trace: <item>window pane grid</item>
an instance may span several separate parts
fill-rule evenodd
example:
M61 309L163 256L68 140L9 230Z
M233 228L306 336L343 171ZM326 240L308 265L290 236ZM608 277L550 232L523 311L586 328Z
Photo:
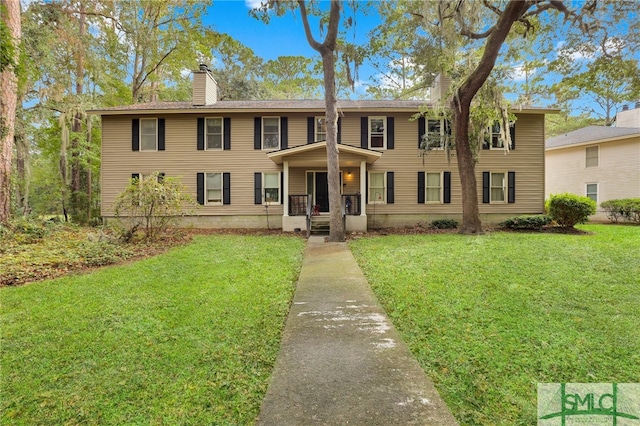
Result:
M223 126L221 118L207 118L207 149L222 149L222 142Z
M375 148L384 148L385 124L385 118L370 118L370 147Z
M222 204L222 173L206 173L206 200L207 204Z
M316 128L315 141L321 141L326 140L326 119L323 117L317 117L316 120Z
M490 193L492 202L505 202L505 173L491 173L491 184Z
M369 202L385 202L385 193L386 195L384 180L384 173L370 173L369 198Z
M280 173L264 173L264 194L265 202L270 203L280 203L280 196L279 198L280 190Z
M426 173L426 202L439 202L440 200L441 187L440 180L440 173Z
M596 146L594 147L587 147L586 150L586 167L598 167L598 147Z
M157 150L156 141L156 119L140 119L141 150Z
M279 127L280 119L276 117L272 118L263 118L263 149L278 149L280 142L279 133Z
M587 184L586 187L586 196L590 198L594 201L597 202L597 189L598 185L596 184Z

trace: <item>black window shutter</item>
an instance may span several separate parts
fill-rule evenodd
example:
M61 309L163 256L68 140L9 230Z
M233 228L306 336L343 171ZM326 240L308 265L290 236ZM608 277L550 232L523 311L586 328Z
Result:
M422 148L423 138L426 132L426 121L425 117L419 117L418 122L418 148Z
M387 134L387 149L394 149L395 142L394 131L394 117L388 117L386 118Z
M132 122L132 151L138 151L140 150L139 141L139 119L133 119Z
M482 172L482 197L483 203L489 203L490 201L490 172Z
M418 188L417 199L419 204L424 204L425 202L425 172L423 171L419 171L418 174Z
M280 148L283 149L287 149L288 147L288 118L286 117L281 117L280 119L281 133L281 144Z
M197 200L198 204L203 205L204 205L205 196L204 195L204 188L205 180L204 173L198 172L197 175Z
M254 117L254 149L261 149L262 141L262 133L261 126L262 122L261 117Z
M393 204L394 202L394 172L387 172L387 204Z
M451 172L446 171L444 172L443 173L443 203L451 203Z
M366 149L369 147L368 138L368 117L361 117L361 148Z
M200 117L198 118L197 119L197 150L204 150L204 135L205 119L201 117Z
M337 124L337 143L340 144L341 144L341 117L338 117Z
M283 196L284 198L284 173L282 172L280 172L280 195L279 200L280 198L280 204L284 204L282 198Z
M230 173L223 173L223 204L230 204Z
M262 204L262 173L258 172L254 172L254 204Z
M509 173L508 171L508 203L515 203L515 173L514 171L510 171Z
M231 148L231 118L226 116L223 120L223 149L226 150L230 150Z
M515 123L509 128L511 140L511 144L510 149L513 150L515 149L516 145L516 134Z
M315 142L315 117L308 117L307 120L307 144Z
M160 118L162 119L158 119L158 150L160 151L164 151L165 149L165 118Z

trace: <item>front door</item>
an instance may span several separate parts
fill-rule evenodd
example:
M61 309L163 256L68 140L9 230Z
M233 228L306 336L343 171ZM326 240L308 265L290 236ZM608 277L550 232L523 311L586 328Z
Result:
M315 200L316 204L320 206L320 212L329 212L329 202L328 185L327 172L315 172Z

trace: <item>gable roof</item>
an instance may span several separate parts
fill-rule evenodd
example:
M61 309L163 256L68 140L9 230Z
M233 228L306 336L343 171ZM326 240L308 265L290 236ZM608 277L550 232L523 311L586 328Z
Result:
M561 135L550 138L546 140L545 146L547 150L571 146L600 142L606 142L612 140L616 140L634 136L640 136L640 128L625 128L601 126L589 126Z

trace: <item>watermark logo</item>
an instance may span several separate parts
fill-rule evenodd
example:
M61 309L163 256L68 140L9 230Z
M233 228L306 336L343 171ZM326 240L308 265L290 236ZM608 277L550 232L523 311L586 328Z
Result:
M630 426L640 426L640 383L538 383L538 425L547 426L597 425Z

